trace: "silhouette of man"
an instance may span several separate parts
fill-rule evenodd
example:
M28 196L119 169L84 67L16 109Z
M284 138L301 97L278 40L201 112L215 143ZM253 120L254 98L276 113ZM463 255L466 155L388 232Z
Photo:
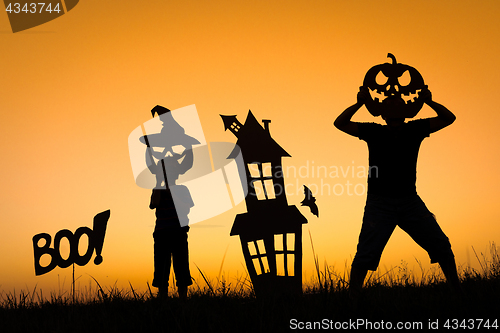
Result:
M189 227L186 222L189 211L194 205L187 187L175 184L178 177L192 167L194 159L191 145L200 144L197 140L185 134L184 130L173 118L169 110L157 105L152 111L153 117L157 112L163 125L160 133L148 135L140 138L141 142L147 144L146 159L149 170L156 176L156 185L152 192L149 208L156 209L156 223L153 235L154 241L154 276L152 285L158 288L158 295L163 297L168 295L168 291L170 268L173 260L173 265L179 297L185 299L187 295L188 286L193 284L189 269L188 236ZM174 196L176 200L174 205Z
M456 118L454 114L441 104L433 101L430 91L426 89L420 92L424 102L436 112L436 117L405 122L405 118L389 118L382 116L387 125L354 122L350 120L370 97L367 88L361 87L357 95L357 102L341 113L335 121L334 126L344 132L367 142L369 150L369 171L367 197L362 226L357 247L357 251L352 263L350 281L350 290L355 296L361 289L368 270L376 271L383 250L396 226L398 226L410 235L414 241L427 251L433 264L438 262L447 280L456 291L460 291L459 281L455 261L450 242L439 226L434 216L427 208L418 195L416 189L416 167L419 148L422 140L431 134L453 123ZM390 98L387 102L396 107L405 103L400 97Z

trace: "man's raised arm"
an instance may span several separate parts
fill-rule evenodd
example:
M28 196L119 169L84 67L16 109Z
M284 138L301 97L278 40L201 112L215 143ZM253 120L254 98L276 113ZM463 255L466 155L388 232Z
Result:
M423 97L426 104L430 107L437 113L437 117L429 118L430 122L430 132L432 133L438 131L454 122L456 118L456 116L444 106L432 100L432 96L431 91L427 90L423 92Z
M357 95L357 102L353 105L349 107L340 114L334 122L334 126L338 129L350 135L358 137L359 135L358 123L350 121L353 116L363 105L368 93L365 88L361 87Z

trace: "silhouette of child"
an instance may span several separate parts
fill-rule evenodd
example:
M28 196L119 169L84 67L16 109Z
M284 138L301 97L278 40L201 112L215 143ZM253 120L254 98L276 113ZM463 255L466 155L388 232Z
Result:
M178 217L170 189L153 189L149 209L156 209L156 223L153 235L154 241L154 276L152 285L158 288L158 292L161 297L166 296L168 292L170 269L173 260L173 265L179 297L182 298L187 298L187 289L192 283L189 267L188 240L188 236L189 226L181 226Z
M197 140L185 134L184 130L173 118L169 110L157 105L152 111L153 116L157 112L163 125L160 133L145 136L141 138L141 142L146 143L148 147L146 154L146 158L149 170L156 176L156 186L152 193L149 207L156 210L156 223L153 235L154 241L154 276L152 285L158 288L158 295L163 297L168 295L170 268L173 265L179 297L186 298L188 287L192 282L189 267L188 238L189 225L180 221L188 221L187 216L190 210L194 205L187 187L175 184L179 176L191 168L194 160L192 149L192 144L200 144ZM163 148L162 152L154 152L153 147Z
M357 251L352 263L350 282L350 291L356 295L361 289L368 270L376 270L378 266L383 250L396 226L400 227L406 232L423 248L428 252L432 263L438 262L447 280L455 290L460 291L459 281L455 261L450 242L439 226L434 216L427 208L417 193L415 184L416 180L416 167L419 148L422 140L431 134L453 123L455 119L455 115L442 105L433 101L430 91L426 89L420 92L422 99L437 113L437 117L405 122L405 118L389 118L382 116L387 125L371 123L360 123L351 121L352 116L361 108L370 96L367 88L361 87L357 97L357 102L338 116L334 123L335 127L344 132L367 142L369 150L369 158L370 172L368 178L367 198L362 226L357 247ZM392 106L405 102L399 97L395 97L388 101Z

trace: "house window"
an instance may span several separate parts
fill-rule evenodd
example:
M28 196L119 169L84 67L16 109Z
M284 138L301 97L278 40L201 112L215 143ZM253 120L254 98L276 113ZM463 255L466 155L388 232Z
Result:
M271 163L262 163L262 171L263 177L272 177L272 167Z
M249 163L248 167L251 179L250 184L254 189L258 200L275 199L276 197L272 175L272 167L271 163L267 162L268 163Z
M235 122L231 125L231 129L235 131L233 132L238 132L240 129L240 125L239 125Z
M291 233L287 233L283 234L278 234L274 235L274 244L276 256L276 260L277 276L294 276L295 250L295 234Z
M254 266L257 275L260 275L269 272L269 264L267 259L267 255L265 251L264 240L256 240L247 243L248 248L250 253L250 257Z

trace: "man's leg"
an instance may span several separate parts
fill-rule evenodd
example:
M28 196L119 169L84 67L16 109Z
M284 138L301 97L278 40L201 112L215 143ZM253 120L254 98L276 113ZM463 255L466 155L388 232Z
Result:
M461 289L453 252L448 238L444 233L438 224L434 216L427 208L421 199L418 197L409 207L405 215L404 221L398 225L411 236L414 241L427 251L431 259L431 263L438 262L449 284L455 291L460 293Z
M383 250L386 245L396 226L394 214L392 212L392 207L384 202L382 199L373 199L368 197L367 203L365 209L361 231L359 237L356 254L351 267L350 285L349 290L354 296L359 293L363 285L368 270L376 270L378 266Z
M187 296L188 286L178 286L178 293L179 299L183 299L183 300L187 299Z
M455 292L460 293L462 292L455 261L454 257L451 257L447 259L439 260L438 262L448 282Z
M355 297L359 294L361 290L366 276L368 271L367 269L363 269L358 267L352 266L351 269L350 275L349 290L350 294Z

